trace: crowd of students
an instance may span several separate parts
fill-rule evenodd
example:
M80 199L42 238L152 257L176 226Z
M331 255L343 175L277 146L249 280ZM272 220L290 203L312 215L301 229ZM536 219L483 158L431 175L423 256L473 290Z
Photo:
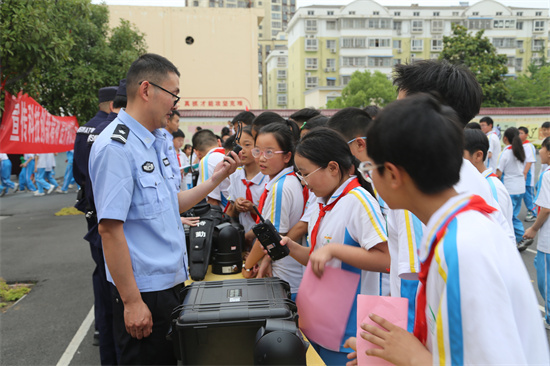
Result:
M534 198L525 197L533 186L536 149L519 133L526 129L507 128L503 137L504 149L500 153L500 140L490 118L485 117L478 123L469 123L479 111L482 91L469 70L442 62L427 61L395 67L399 99L382 110L372 106L365 109L345 108L329 118L312 109L302 109L286 119L271 111L255 116L248 111L235 116L233 132L245 125L237 141L242 147L240 168L207 197L210 203L220 205L245 228L246 252L242 272L246 278L276 276L290 283L293 299L297 295L305 266L309 264L317 276L322 277L326 265L361 274L356 294L387 295L409 298L408 330L402 330L374 314L370 317L385 330L364 324L362 337L381 347L367 352L397 364L426 363L548 364L548 345L543 324L549 329L550 224L546 225L550 210L550 169L542 169ZM193 145L199 162L199 182L204 181L231 148L236 136L229 136L223 147L214 132L203 130L193 135ZM252 206L275 225L291 255L273 263L255 239L250 227L259 220ZM313 343L326 365L356 364L354 348L357 324L355 300L338 352ZM542 323L535 295L518 250L525 250L540 229L536 264L539 289L545 301L545 317ZM523 199L536 223L525 231L518 215ZM550 138L545 138L540 154L543 165L550 161Z

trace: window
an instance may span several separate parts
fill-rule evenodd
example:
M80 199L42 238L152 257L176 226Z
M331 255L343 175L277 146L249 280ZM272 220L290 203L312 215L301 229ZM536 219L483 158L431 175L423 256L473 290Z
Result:
M259 38L263 38L263 34L261 33L259 33Z
M329 86L336 86L336 82L335 78L327 78L326 81L326 85Z
M281 6L279 5L272 5L272 11L281 11Z
M522 69L523 59L521 58L516 58L515 61L515 66L516 72L522 71L523 67Z
M314 11L312 10L308 10L307 13L307 15L314 15Z
M209 7L215 7L215 1L211 0L209 2Z
M496 12L496 16L502 16L502 12Z
M343 57L342 60L342 66L365 67L366 65L366 58L364 57Z
M393 24L393 29L398 31L398 35L401 30L402 26L402 22L400 21L394 21Z
M423 51L423 40L418 40L415 39L411 40L411 51Z
M334 15L334 11L327 11L327 15L331 16Z
M517 11L516 16L523 16L523 12L518 12Z
M366 38L362 37L345 37L341 39L341 47L344 48L366 48Z
M523 21L517 21L516 24L516 29L521 30L523 29Z
M239 1L238 4L238 8L248 8L248 3L244 1Z
M281 24L283 24L279 21L273 21L272 24L272 28L281 28Z
M317 51L318 49L318 39L305 38L305 51Z
M413 12L413 16L418 17L420 16L420 12Z
M443 40L440 38L432 38L431 43L431 50L434 51L439 51L443 50Z
M379 12L380 11L373 11L373 15L380 15Z
M357 18L359 19L351 19L347 18L342 20L342 29L366 29L366 23L365 19Z
M287 70L277 70L277 79L286 79L287 75Z
M433 12L433 16L440 16L440 12Z
M391 20L389 19L369 19L368 24L368 28L373 29L390 29L391 25Z
M193 1L193 5L194 7L198 7L199 6L199 2L197 1Z
M277 34L281 31L279 30L272 30L272 35L273 37L277 36Z
M326 43L326 48L328 49L335 50L336 48L336 40L327 40Z
M306 70L317 70L318 68L318 59L316 58L306 58L305 61L305 66Z
M317 32L317 20L313 19L307 19L306 22L306 32Z
M423 31L423 21L419 20L415 20L413 21L412 22L412 32L418 33Z
M522 40L517 40L516 43L516 48L521 49L523 49L524 45L524 41Z
M479 12L473 12L472 15L475 16L479 16Z
M493 38L492 44L496 47L499 48L514 48L516 44L515 39L513 38Z
M369 57L368 60L368 66L371 67L390 67L392 62L392 58L388 57Z
M340 81L341 79L341 86L345 86L348 85L350 80L351 76L341 76Z
M542 64L542 59L539 57L533 57L532 59L531 57L531 61L534 65L538 66L541 66Z
M516 20L494 20L493 25L494 28L499 29L505 28L507 29L511 29L516 28L515 21Z
M281 14L279 13L272 13L271 16L272 14L272 19L281 19Z
M334 70L336 67L336 59L330 58L331 59L326 59L326 67L331 70Z
M400 40L393 40L393 47L394 49L398 49L402 47L402 41Z
M491 29L491 20L485 19L469 19L468 22L468 29Z
M349 15L354 15L357 13L354 11L349 11Z
M532 50L533 51L541 51L544 46L544 40L540 39L535 39L534 41L533 39Z
M431 23L431 31L434 32L438 33L443 32L444 23L443 20L432 20Z
M514 67L515 63L515 57L511 56L510 55L507 59L507 67Z
M287 105L287 96L285 95L278 95L277 98L277 105Z
M326 25L327 30L335 30L336 28L336 21L328 21L327 20Z
M536 12L535 15L538 16L542 16L542 12L538 11L540 12Z
M538 20L534 21L534 31L536 32L540 32L544 31L544 21L541 21Z
M277 92L286 92L287 90L287 84L283 82L284 83L277 83Z
M402 14L399 12L394 12L394 16L399 16Z
M318 86L318 77L306 77L306 88L314 88Z
M389 38L369 38L369 48L389 48L390 46L391 39Z
M453 11L452 14L452 16L459 16L459 12L457 11Z
M393 58L392 63L394 66L400 64L401 64L401 59L394 59Z
M277 67L286 67L287 65L287 57L277 57Z

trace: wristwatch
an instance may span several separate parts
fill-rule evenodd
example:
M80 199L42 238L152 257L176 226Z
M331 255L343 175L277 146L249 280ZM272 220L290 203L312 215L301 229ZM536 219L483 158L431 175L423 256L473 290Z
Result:
M253 268L247 269L245 265L245 263L243 263L242 268L247 272L251 272Z

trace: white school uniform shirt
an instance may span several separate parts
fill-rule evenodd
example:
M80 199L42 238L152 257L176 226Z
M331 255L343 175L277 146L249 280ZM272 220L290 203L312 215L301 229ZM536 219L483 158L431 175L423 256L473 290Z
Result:
M186 158L185 152L184 154L182 150L177 153L178 166L180 177L181 177L179 190L182 191L187 190L185 179L183 179L183 169L186 165Z
M47 158L46 154L36 154L36 159L35 168L38 169L42 168L46 168L47 162Z
M304 210L304 212L300 220L300 221L304 222L309 223L310 218L312 213L316 208L317 202L317 197L310 189L309 192L308 199L307 201Z
M223 161L225 154L221 152L224 149L220 147L215 147L217 148L212 149L200 160L198 169L199 173L198 184L202 183L211 177L217 164ZM230 183L228 178L226 178L208 194L208 197L220 201L222 207L226 207L227 199L229 196L229 187Z
M45 167L46 171L50 171L55 168L55 157L53 153L46 153L48 154L44 154L45 158Z
M487 159L487 167L493 168L494 171L496 171L498 164L498 158L500 155L501 151L501 147L500 140L496 132L494 131L490 131L490 132L486 134L489 140L489 148L488 152L492 152L492 157Z
M241 181L246 178L246 173L243 167L238 167L234 173L230 175L229 200L234 201L238 198L246 198L246 185ZM261 173L259 173L249 181L255 183L250 188L252 196L252 202L257 206L260 198L264 190L265 185L270 178ZM244 228L245 233L246 232L250 231L255 224L255 221L252 217L250 212L239 212L239 221Z
M546 170L542 171L539 179L540 183L538 189L537 195L535 200L535 204L540 207L543 207L550 210L550 168L547 167ZM550 224L548 218L543 224L539 230L538 235L537 250L546 253L550 253Z
M499 210L491 214L495 220L503 229L507 233L511 243L515 246L516 242L513 226L510 226L501 211L500 205L498 203L494 198L491 192L490 186L486 179L481 174L473 165L469 160L463 159L463 161L460 172L460 180L453 188L459 193L466 193L480 195L486 202L486 203Z
M317 250L330 243L338 243L363 248L367 250L382 242L387 241L386 224L378 203L376 199L362 187L357 187L341 198L331 211L327 211L319 226L315 249ZM325 264L336 268L346 269L361 274L360 293L370 295L380 295L381 273L361 270L342 262L338 259L334 258ZM317 198L316 208L312 213L308 227L308 233L310 237L319 216L319 203L329 204L339 197L342 192L355 176L351 176L348 180L341 185L327 202L322 198Z
M526 163L532 163L528 173L525 185L527 186L534 187L535 182L534 181L535 174L536 152L534 145L527 141L523 143L523 147L525 152L525 159L524 166L524 168Z
M486 178L490 186L492 194L494 198L498 203L500 207L502 213L505 218L510 226L513 227L513 206L510 195L506 188L500 179L496 175L490 176L493 174L493 170L490 168L485 170L481 175Z
M524 168L524 164L514 156L511 145L508 145L502 152L499 161L498 168L503 174L503 183L510 195L519 195L525 193L525 181L523 173Z
M515 246L501 244L506 240L506 235L490 217L476 211L466 211L458 215L449 225L444 236L436 248L428 274L426 292L427 348L432 354L434 364L461 364L500 365L521 364L525 365L550 364L548 346L535 293L526 269ZM419 257L421 261L426 260L430 244L441 224L458 205L468 199L469 195L459 195L450 199L431 216L420 247Z
M9 159L8 155L4 153L0 153L0 161L8 160Z
M262 215L266 220L270 220L279 233L287 233L300 219L302 215L304 204L303 200L302 187L298 179L293 173L293 168L289 167L284 169L266 184L265 188L268 192L262 211ZM291 288L291 293L297 293L303 274L305 267L288 255L285 258L272 262L272 270L273 276L278 277L288 282Z

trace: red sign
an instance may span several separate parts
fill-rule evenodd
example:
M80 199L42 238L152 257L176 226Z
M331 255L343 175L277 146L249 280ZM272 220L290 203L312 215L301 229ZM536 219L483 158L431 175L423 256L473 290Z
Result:
M64 152L73 149L76 132L79 126L76 117L72 116L66 117L53 116L32 98L21 92L15 97L6 92L5 105L5 109L0 127L0 152L12 154L37 153L47 153Z

